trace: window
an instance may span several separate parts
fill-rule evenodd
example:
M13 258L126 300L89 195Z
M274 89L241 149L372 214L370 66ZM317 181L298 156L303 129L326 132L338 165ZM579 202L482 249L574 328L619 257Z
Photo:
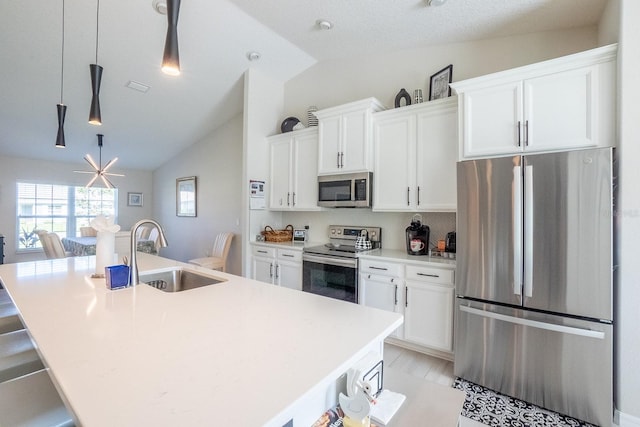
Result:
M117 218L117 189L75 187L71 186L33 183L17 183L17 236L18 250L33 249L42 247L35 231L40 229L57 233L60 237L75 236L79 235L80 227L89 226L90 220L100 214L113 216Z

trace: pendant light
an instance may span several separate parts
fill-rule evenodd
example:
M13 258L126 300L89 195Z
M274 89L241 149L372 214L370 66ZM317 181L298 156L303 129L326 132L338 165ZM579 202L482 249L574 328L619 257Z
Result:
M65 0L62 0L62 27L61 60L61 81L60 102L57 106L58 127L55 147L62 148L66 147L64 131L64 124L67 106L63 102L64 67L64 37L65 33L64 29L65 19Z
M99 8L100 0L97 0L96 27L96 57L95 64L89 64L92 90L92 97L89 118L89 123L93 125L102 125L99 95L101 80L103 69L98 63L98 51L99 29Z
M115 176L122 177L126 175L121 174L107 173L108 169L116 163L118 159L117 157L111 160L102 169L102 158L101 154L103 143L103 134L97 134L99 151L99 162L97 165L88 153L83 159L95 170L91 171L73 171L77 173L84 173L95 174L86 186L87 188L92 187L96 180L100 178L107 188L116 188L106 176Z
M176 76L180 74L180 68L178 42L177 28L180 4L180 0L167 0L166 6L167 19L168 23L162 66L162 71L166 74Z

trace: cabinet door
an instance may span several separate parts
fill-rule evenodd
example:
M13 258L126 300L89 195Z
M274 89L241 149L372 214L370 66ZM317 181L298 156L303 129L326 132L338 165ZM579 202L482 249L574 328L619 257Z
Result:
M294 157L293 187L292 208L300 210L317 210L321 209L317 206L318 198L317 167L318 167L318 139L317 132L309 135L303 135L295 137L293 158Z
M597 123L599 78L598 77L598 65L563 72L532 79L526 80L524 85L525 91L525 123L527 123L526 150L532 151L555 150L596 146L598 135Z
M405 308L404 339L431 348L447 351L452 351L454 287L407 280L405 284Z
M319 135L318 158L318 174L329 174L339 172L340 168L339 166L342 159L340 158L341 146L341 139L342 125L340 116L325 118L319 121L318 130Z
M412 209L417 199L415 180L416 159L415 154L416 126L415 115L404 115L374 121L374 151L375 161L373 209L378 210L406 211Z
M433 109L417 114L417 166L415 200L416 208L421 211L456 211L456 172L457 150L457 109L455 103L446 103L443 108Z
M343 128L341 144L341 163L340 172L357 172L370 170L370 158L371 154L369 140L369 131L366 126L370 123L367 119L369 113L366 111L356 111L347 113L342 116L342 126Z
M276 273L276 283L281 286L302 291L302 263L298 262L294 262L278 261Z
M290 209L292 201L291 188L292 148L292 141L290 137L279 139L270 140L270 180L269 207L272 209Z
M253 279L271 284L273 283L274 271L274 263L272 258L266 258L252 256L252 269Z
M380 309L392 312L398 312L401 306L399 299L402 291L401 282L399 278L372 275L368 274L361 274L359 286L359 303L366 306ZM403 328L398 328L391 336L398 338L402 338L401 329Z
M523 106L523 86L521 81L514 81L486 88L464 92L462 119L463 123L463 157L478 157L522 152Z

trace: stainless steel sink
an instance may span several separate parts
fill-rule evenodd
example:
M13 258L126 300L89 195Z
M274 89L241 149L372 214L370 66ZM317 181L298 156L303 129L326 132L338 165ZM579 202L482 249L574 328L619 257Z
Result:
M141 282L165 292L179 292L220 283L227 280L207 275L196 271L182 268L178 268L169 270L145 273L140 273L139 278Z

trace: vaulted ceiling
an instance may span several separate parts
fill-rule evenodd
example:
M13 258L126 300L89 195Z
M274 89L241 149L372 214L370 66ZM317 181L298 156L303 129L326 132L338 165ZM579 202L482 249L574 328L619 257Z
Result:
M86 153L98 153L96 133L104 134L103 157L120 157L118 167L152 170L242 111L242 77L247 68L254 67L278 80L286 81L319 61L448 43L592 25L598 22L608 0L449 0L442 6L428 6L425 0L182 0L178 29L182 75L170 78L159 70L166 31L166 16L156 12L152 0L102 0L99 11L98 62L104 69L100 94L103 125L98 127L87 124L91 96L89 65L96 59L96 0L65 0L64 80L61 79L62 19L62 0L3 0L0 4L0 95L0 155L80 163ZM67 149L54 148L57 127L56 104L60 102L63 81L62 100L68 107L65 128ZM319 18L331 21L335 27L330 31L321 30L316 23ZM146 94L127 87L129 81L149 86ZM261 59L250 63L247 52L260 51Z

